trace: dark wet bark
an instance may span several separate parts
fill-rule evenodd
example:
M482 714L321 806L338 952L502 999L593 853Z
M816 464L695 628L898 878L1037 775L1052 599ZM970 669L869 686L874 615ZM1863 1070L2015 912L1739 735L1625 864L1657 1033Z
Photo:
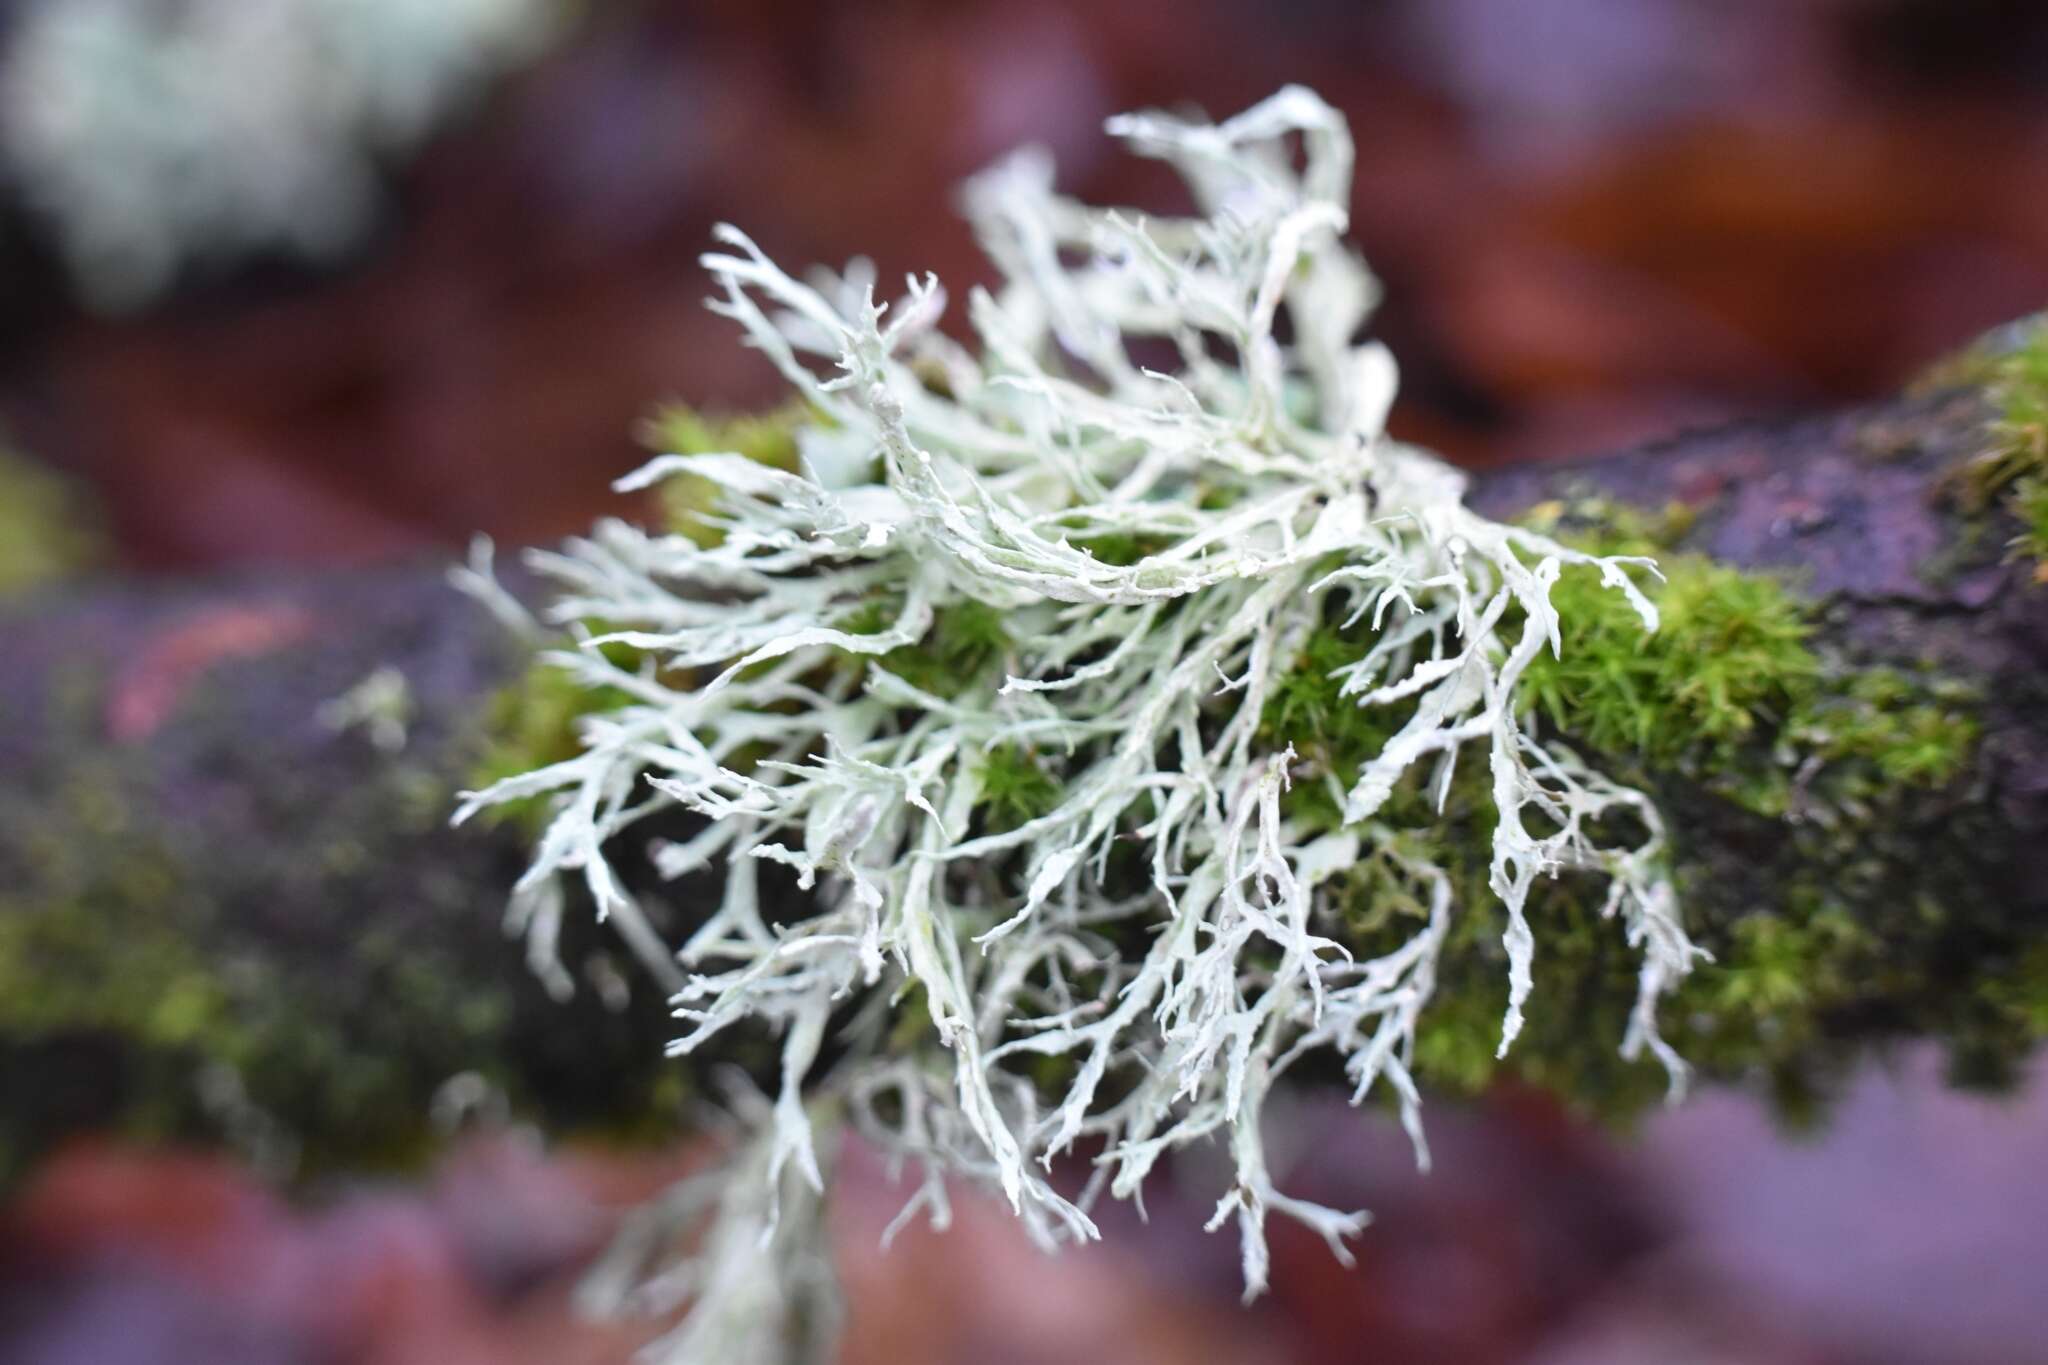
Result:
M260 1130L272 1119L318 1155L353 1162L404 1156L430 1137L430 1099L449 1076L477 1070L521 1112L558 1131L663 1122L690 1092L690 1079L658 1058L667 1027L657 992L639 986L622 1007L616 985L633 970L587 925L568 947L585 978L571 1003L549 1000L500 926L505 891L520 864L523 835L512 827L448 829L450 798L478 762L489 699L523 667L520 650L432 564L380 572L86 584L0 609L0 1085L7 1099L0 1133L17 1159L62 1131L108 1123L173 1134ZM1704 432L1581 465L1508 469L1477 478L1474 501L1497 517L1588 492L1652 508L1683 501L1698 513L1684 546L1740 566L1792 571L1823 607L1825 647L1860 666L1894 660L1972 681L1984 739L1968 775L1883 834L1882 865L1938 880L1942 903L1979 907L1930 940L1963 979L2003 969L2048 913L2048 590L2004 556L2002 530L1950 497L1953 469L1981 442L1982 400L1961 391L1823 419ZM1688 790L1684 774L1664 774L1660 794L1684 813L1690 860L1723 873L1698 910L1709 926L1768 896L1802 846L1783 827ZM321 706L383 666L404 674L412 705L407 744L395 754L322 722ZM204 1058L228 1062L250 1104L197 1081ZM1914 1026L1880 1010L1874 1032Z

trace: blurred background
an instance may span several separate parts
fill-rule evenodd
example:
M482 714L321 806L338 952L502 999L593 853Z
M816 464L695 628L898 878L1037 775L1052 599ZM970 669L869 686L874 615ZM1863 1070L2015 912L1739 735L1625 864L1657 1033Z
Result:
M1170 208L1174 187L1102 138L1104 116L1147 104L1231 113L1290 80L1310 84L1349 115L1360 149L1353 231L1389 291L1377 328L1405 369L1396 431L1473 464L1585 454L1730 419L1766 418L1886 394L1938 355L2048 300L2048 6L2033 0L1019 0L12 0L0 9L0 591L86 561L133 575L448 555L480 529L516 544L569 534L609 507L608 480L636 463L635 424L660 399L738 412L777 398L769 369L701 306L709 228L733 220L784 263L872 256L885 278L932 269L957 297L988 274L949 204L958 179L1024 140L1053 149L1064 188L1095 200ZM1745 1097L1717 1094L1621 1140L1584 1129L1526 1093L1435 1115L1438 1174L1421 1181L1382 1122L1304 1102L1292 1163L1304 1191L1381 1211L1354 1272L1282 1234L1272 1299L1240 1313L1233 1246L1198 1233L1205 1199L1162 1190L1151 1225L1113 1229L1109 1249L1047 1264L971 1200L956 1230L873 1251L895 1196L873 1171L834 1215L852 1298L849 1361L2016 1361L2048 1359L2041 1253L2048 1248L2048 1106L2039 1089L1998 1101L1944 1093L1937 1059L1908 1052L1859 1081L1824 1132L1790 1141ZM291 1202L228 1159L81 1145L58 1155L17 1192L0 1228L0 1361L599 1361L623 1359L646 1328L578 1325L566 1289L618 1209L669 1179L690 1154L546 1153L515 1132L460 1144L432 1175Z

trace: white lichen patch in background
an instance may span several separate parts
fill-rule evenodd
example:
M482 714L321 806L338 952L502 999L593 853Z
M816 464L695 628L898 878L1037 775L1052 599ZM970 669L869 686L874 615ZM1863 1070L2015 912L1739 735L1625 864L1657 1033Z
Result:
M79 288L94 306L119 311L147 304L172 284L182 266L229 263L262 251L323 261L353 244L372 222L380 202L379 161L411 149L488 78L536 54L561 26L560 0L29 0L0 65L0 154L25 197L50 220Z
M1239 1225L1248 1295L1265 1285L1267 1214L1304 1220L1340 1255L1366 1218L1288 1197L1266 1167L1260 1111L1295 1062L1318 1052L1340 1059L1359 1099L1386 1086L1426 1162L1410 1061L1452 915L1498 910L1454 903L1451 879L1388 814L1396 788L1447 789L1455 763L1484 763L1495 808L1490 885L1506 915L1503 1050L1521 1027L1538 933L1523 914L1533 881L1571 870L1607 878L1607 910L1642 955L1640 999L1624 1050L1649 1049L1683 1076L1654 1029L1655 1001L1689 966L1653 806L1524 728L1516 683L1532 656L1558 644L1549 590L1562 573L1595 573L1657 624L1625 561L1596 559L1466 510L1456 470L1383 434L1397 376L1384 347L1357 341L1378 286L1343 240L1354 150L1342 119L1311 92L1293 87L1220 126L1149 114L1115 119L1110 130L1184 174L1201 216L1170 219L1091 209L1058 195L1045 157L1022 152L969 183L965 207L1005 283L968 299L973 350L937 330L945 296L930 278L883 308L866 269L794 279L731 228L708 258L728 313L816 412L795 474L719 453L658 458L621 487L687 474L717 485L716 538L653 533L615 521L533 564L561 586L556 619L607 625L555 663L632 701L584 719L579 757L493 786L463 809L551 792L556 809L518 894L522 918L545 939L561 911L556 879L579 875L611 920L680 982L681 1054L746 1021L781 1037L782 1087L742 1164L765 1188L823 1184L812 1120L825 1113L924 1172L909 1210L945 1219L947 1175L996 1187L1044 1244L1095 1237L1093 1200L1134 1196L1162 1156L1193 1143L1225 1143L1237 1170L1212 1223ZM1317 822L1292 813L1290 782L1337 783L1261 727L1269 699L1313 632L1333 628L1360 642L1340 676L1347 702L1389 715L1388 739ZM682 909L695 926L674 961L606 858L607 843L641 818L675 805L708 818L697 836L653 853L663 876L723 866L723 900ZM1371 859L1414 909L1412 935L1383 956L1357 961L1336 940L1332 881ZM964 613L998 628L991 662L949 679L880 665L940 638ZM1023 755L1049 778L1047 797L1016 823L987 818L984 786L1001 759ZM793 868L816 913L771 927L760 907L761 864ZM1093 1155L1095 1178L1077 1192L1054 1186L1051 1159L1076 1149ZM606 644L639 651L637 671L606 659Z

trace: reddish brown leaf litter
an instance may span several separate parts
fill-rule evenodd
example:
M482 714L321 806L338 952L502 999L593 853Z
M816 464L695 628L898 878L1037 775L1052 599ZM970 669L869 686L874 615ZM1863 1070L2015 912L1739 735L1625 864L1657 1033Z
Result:
M1001 1204L961 1188L951 1231L913 1226L886 1252L877 1238L906 1193L864 1149L848 1151L830 1226L850 1305L844 1364L1169 1365L1325 1365L1360 1360L1600 1365L1680 1359L1714 1365L1883 1361L1890 1365L2011 1365L2048 1359L2048 1314L2032 1273L2043 1206L2035 1173L2048 1158L2048 1087L1994 1102L1946 1090L1933 1052L1915 1049L1860 1075L1824 1131L1789 1143L1751 1099L1712 1093L1649 1124L1639 1140L1618 1145L1570 1121L1539 1096L1510 1094L1464 1114L1441 1107L1432 1129L1438 1169L1422 1178L1394 1125L1331 1102L1304 1103L1288 1121L1290 1188L1379 1211L1348 1272L1311 1236L1276 1228L1274 1295L1250 1311L1238 1309L1234 1246L1198 1230L1212 1194L1199 1161L1169 1172L1150 1200L1151 1220L1117 1226L1107 1244L1049 1259L1031 1247ZM42 1168L8 1213L0 1269L0 1359L11 1365L154 1365L188 1361L342 1365L624 1365L656 1325L583 1322L569 1304L574 1278L623 1210L698 1163L699 1155L542 1154L525 1138L503 1135L464 1142L424 1182L348 1186L287 1201L224 1159L79 1144Z
M123 553L140 564L362 560L490 530L509 540L553 539L612 507L605 480L630 466L632 420L658 397L740 408L773 400L770 372L699 306L708 284L695 260L718 219L740 222L778 259L833 261L870 252L884 282L934 269L961 300L981 267L949 198L959 178L1023 139L1051 145L1069 189L1097 201L1169 204L1160 169L1119 156L1098 133L1103 115L1152 103L1235 109L1291 80L1317 87L1349 116L1361 146L1353 231L1390 286L1381 332L1405 362L1401 430L1474 462L1613 447L1689 422L1885 393L1930 357L2048 297L2048 22L2035 6L1918 2L1558 0L1537 24L1503 0L1272 7L1243 0L930 4L665 3L612 7L403 175L400 216L344 271L315 279L255 273L198 286L181 301L131 323L94 321L55 301L11 312L14 345L0 354L0 403L33 449L85 475L107 498ZM24 262L24 282L56 277Z

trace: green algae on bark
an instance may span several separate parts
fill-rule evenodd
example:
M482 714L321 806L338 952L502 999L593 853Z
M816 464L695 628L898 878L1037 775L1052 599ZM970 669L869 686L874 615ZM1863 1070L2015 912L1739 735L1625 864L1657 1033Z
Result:
M505 1098L509 1111L561 1131L668 1130L689 1077L659 1062L659 994L636 986L606 1003L600 966L615 953L601 928L578 915L564 934L586 981L575 1002L559 1005L526 973L521 950L498 930L512 843L449 833L445 812L482 743L475 698L504 676L515 655L471 605L428 578L389 574L367 582L270 580L260 587L45 599L33 616L0 621L16 648L0 664L0 990L0 1179L68 1132L99 1127L157 1139L235 1140L257 1124L308 1171L411 1163L437 1140L434 1098L453 1077L474 1076ZM393 754L321 722L319 707L379 663L404 671L420 704L405 749ZM246 656L220 657L181 678L173 664L209 622L286 609L323 629ZM130 697L174 685L146 732L113 725Z

